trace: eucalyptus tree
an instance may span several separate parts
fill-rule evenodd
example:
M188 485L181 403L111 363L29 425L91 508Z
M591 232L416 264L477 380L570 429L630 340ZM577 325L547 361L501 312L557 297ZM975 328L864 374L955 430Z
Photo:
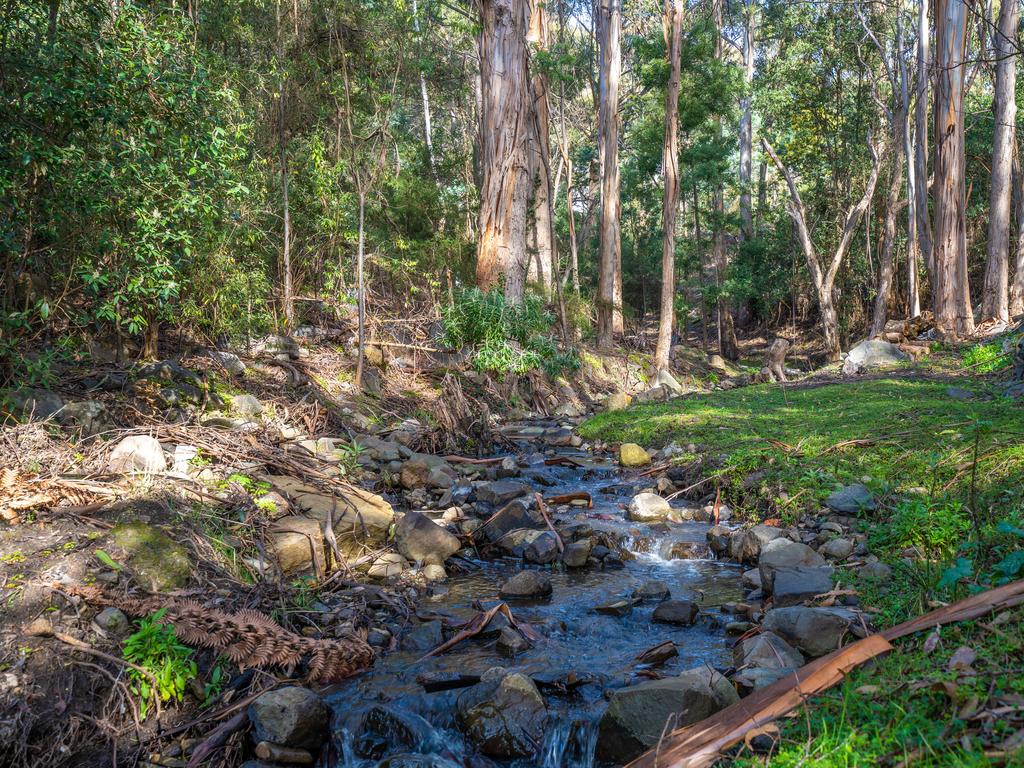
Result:
M599 49L599 68L598 141L601 192L599 240L597 308L598 322L597 337L599 346L606 348L611 346L614 334L623 332L621 226L622 209L620 195L619 144L620 119L619 88L621 73L621 48L622 0L598 0L596 29Z

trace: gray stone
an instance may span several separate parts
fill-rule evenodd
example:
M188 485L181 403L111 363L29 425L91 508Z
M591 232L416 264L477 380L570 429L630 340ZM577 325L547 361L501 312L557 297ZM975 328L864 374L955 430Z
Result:
M593 546L591 539L583 539L566 545L565 550L562 554L562 561L567 567L574 568L580 568L587 564Z
M95 618L96 624L104 630L116 634L124 634L129 629L129 621L127 617L120 609L113 607L107 607L100 612Z
M44 420L58 415L65 404L60 396L49 390L41 388L19 388L21 389L6 391L5 396L9 404L11 414L17 418L38 421Z
M167 461L158 439L148 435L131 435L122 439L113 450L108 459L108 469L113 472L125 472L157 473L165 471Z
M817 595L828 593L832 588L832 578L833 570L831 566L795 566L779 568L774 571L772 592L775 607L781 607L799 604L812 599Z
M461 546L459 539L453 534L424 515L411 510L400 518L395 527L395 547L408 560L425 564L442 564L449 557L456 553Z
M844 560L852 554L854 549L854 544L851 540L844 538L835 538L821 546L818 553L832 560Z
M717 555L721 555L729 551L732 535L732 531L724 526L720 525L716 525L708 529L706 533L706 538L711 551Z
M75 427L85 436L93 436L108 429L113 425L106 407L103 403L91 400L68 403L57 416L63 425Z
M496 649L501 655L512 657L524 651L529 648L529 644L517 630L511 627L504 627L500 632L496 642Z
M209 356L221 364L230 375L235 376L240 376L246 372L246 364L236 355L227 351L215 350L209 351Z
M263 413L263 404L253 395L244 393L235 395L231 398L231 412L242 417L252 419L257 419L261 417Z
M804 659L800 652L791 646L780 637L770 632L762 632L761 634L741 640L733 649L735 666L782 669L795 669L804 666Z
M543 436L544 442L550 445L558 447L571 445L573 434L571 429L562 427L546 430Z
M773 587L775 571L781 568L790 568L798 566L821 566L826 564L824 558L807 545L786 539L779 538L765 544L758 559L758 567L760 572L762 588L769 595Z
M661 521L667 518L673 510L664 498L653 493L639 493L631 500L628 510L628 519L639 522Z
M731 537L730 544L730 556L736 561L746 563L756 563L762 548L766 544L782 536L782 532L778 528L765 525L758 525L738 532Z
M396 576L408 569L409 565L405 558L401 555L397 553L385 553L372 562L367 574L372 578L384 579Z
M889 566L879 561L867 562L857 572L859 576L866 578L881 580L887 580L891 578L892 570Z
M496 546L505 552L515 557L525 558L526 551L529 546L544 533L544 531L533 529L515 529L508 532L495 542Z
M763 629L777 634L790 644L811 657L821 656L838 648L856 620L856 614L848 610L833 608L784 607L770 610L766 613L763 624Z
M738 701L738 695L726 678L709 667L701 667L683 673L676 677L647 682L615 691L599 725L596 755L600 760L620 764L628 762L656 744L661 737L670 718L676 727L695 723Z
M482 484L476 488L476 496L479 501L496 506L505 504L521 496L532 493L531 487L523 483L510 480L500 480Z
M532 680L523 674L515 673L495 679L497 675L486 674L481 682L460 694L456 704L457 718L464 732L483 754L499 758L520 758L532 756L540 742L543 731L545 707L544 701Z
M658 605L653 612L651 621L679 626L689 626L694 623L699 613L699 607L694 603L687 600L668 600Z
M891 343L879 340L865 340L853 347L848 354L842 368L844 374L850 375L897 365L909 361L910 357L895 345Z
M438 564L428 564L422 568L421 572L428 582L435 582L444 581L447 577L447 573L444 567Z
M550 578L540 571L530 570L523 570L502 584L499 593L503 599L527 599L549 597L553 592Z
M683 395L684 389L671 373L665 369L659 369L653 384L659 385L669 391L672 396Z
M852 515L862 511L872 511L876 510L876 504L869 490L863 484L852 484L834 492L826 499L826 505L835 512Z
M559 551L555 534L549 531L544 531L525 547L523 557L528 562L543 565L553 563L558 559Z
M404 650L429 651L439 646L443 641L442 625L440 621L429 621L416 626L403 635L401 641L401 646Z
M543 529L546 525L541 515L525 504L521 499L509 504L489 520L482 528L483 534L488 541L495 542L511 531L519 529Z
M272 690L259 696L249 707L248 714L254 729L256 741L267 741L283 746L314 750L318 749L328 735L329 710L319 696L307 688L295 686L289 686Z
M755 568L744 571L742 575L741 579L744 586L750 589L761 589L761 577L759 569Z
M594 611L601 614L619 618L623 617L631 613L634 605L633 601L629 600L617 600L595 606Z
M410 753L406 754L396 754L383 759L376 764L373 768L462 768L461 764L453 762L439 755L430 755Z
M645 583L633 590L633 597L639 600L647 602L659 602L667 600L671 597L671 593L667 584L662 581L652 580Z

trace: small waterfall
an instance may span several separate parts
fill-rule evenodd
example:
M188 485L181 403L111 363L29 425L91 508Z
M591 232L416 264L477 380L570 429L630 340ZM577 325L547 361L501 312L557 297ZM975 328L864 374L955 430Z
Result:
M362 762L357 759L354 752L352 735L348 728L336 729L334 733L335 746L340 757L336 768L360 768Z
M547 730L540 754L539 768L593 768L594 756L597 737L597 730L595 722L579 719L567 722L555 722Z

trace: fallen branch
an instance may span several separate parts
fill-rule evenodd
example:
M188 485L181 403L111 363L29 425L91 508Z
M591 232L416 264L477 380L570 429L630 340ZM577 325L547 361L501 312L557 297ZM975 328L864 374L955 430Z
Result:
M626 768L706 768L721 758L722 751L741 740L752 730L762 727L805 703L809 698L830 688L842 681L849 672L869 660L892 649L890 641L939 625L969 620L1024 603L1024 579L973 596L870 636L819 659L704 720L671 732L656 746L629 764Z
M559 552L564 552L565 546L560 536L554 527L547 513L543 498L539 492L535 492L535 498L540 512L547 526L555 537Z
M549 504L566 504L576 500L586 500L588 508L593 508L592 496L587 492L583 491L577 491L545 498L544 501Z

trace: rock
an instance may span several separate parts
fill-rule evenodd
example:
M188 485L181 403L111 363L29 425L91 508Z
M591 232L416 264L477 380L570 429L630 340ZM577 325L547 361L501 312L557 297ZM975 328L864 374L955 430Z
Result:
M322 528L322 522L314 518L297 515L286 515L277 519L268 531L269 549L282 573L287 574L305 570L313 566L315 560L318 569L324 570L326 566L326 551Z
M706 536L709 548L717 555L721 555L729 551L732 534L731 530L721 525L717 525L708 529Z
M239 416L250 419L259 419L263 413L263 404L254 396L250 394L241 394L232 396L230 406L231 412Z
M60 396L49 390L41 388L30 388L26 387L15 390L9 390L4 395L9 405L9 411L15 418L37 421L41 421L58 415L64 406L64 402Z
M373 459L382 463L401 460L409 455L408 449L396 442L383 439L373 435L360 435L353 440Z
M681 541L671 543L667 550L663 548L661 553L663 558L673 560L701 560L712 559L712 553L709 547L705 544L699 542Z
M518 631L511 627L504 627L500 632L496 642L496 649L501 655L513 657L529 648L529 644L527 642Z
M571 445L573 436L572 430L568 428L560 427L546 430L543 436L544 442L551 446L562 447Z
M95 623L105 631L120 635L126 633L129 628L129 621L127 617L120 609L113 607L107 607L100 612L94 619Z
M551 531L544 531L529 544L525 549L523 557L527 562L544 565L554 562L558 559L559 552L556 537Z
M401 641L401 646L404 650L429 651L441 645L443 641L442 625L440 621L429 621L416 626L403 635Z
M499 479L516 477L520 475L520 469L515 459L511 457L505 456L496 469L496 473Z
M166 458L159 442L156 438L146 435L131 435L122 439L113 450L108 459L108 469L112 472L125 472L156 473L165 471L166 465Z
M398 551L410 561L428 564L442 564L449 557L457 552L461 546L459 539L443 527L418 512L410 511L400 518L395 527L395 545Z
M230 352L219 350L213 350L208 353L210 358L221 364L230 375L235 376L239 376L245 373L247 368L244 362L236 355Z
M248 713L257 741L268 741L279 745L313 750L317 750L328 735L329 710L319 696L307 688L296 686L289 686L272 690L259 696L249 707Z
M594 611L600 614L620 618L625 616L631 613L634 603L628 600L618 600L602 604L595 606Z
M764 688L791 674L793 670L789 668L748 667L732 675L731 679L734 685L741 689L745 693L747 693Z
M128 566L141 586L153 592L167 592L186 586L193 570L187 550L154 526L140 522L118 524L111 531L112 543L120 550L118 554Z
M684 393L684 389L671 373L665 369L659 369L654 381L656 385L660 386L669 391L672 396L677 396Z
M526 549L531 544L545 532L535 529L514 529L501 537L495 544L498 547L512 556L521 558L525 557Z
M708 357L707 364L708 368L723 374L730 375L730 368L724 359L718 354L713 354Z
M497 541L513 530L526 529L542 529L546 525L541 515L522 501L518 500L508 504L501 510L482 527L483 533L487 540L493 542Z
M632 397L627 393L621 391L612 394L605 398L603 402L604 411L610 412L622 410L628 407L632 401Z
M410 490L421 487L447 489L455 485L458 476L456 471L445 461L439 457L429 456L425 454L418 454L403 463L399 478L403 487Z
M852 554L854 549L854 544L851 540L844 538L836 538L829 541L819 548L819 554L833 560L844 560Z
M759 590L762 586L760 572L756 567L745 571L742 575L741 580L743 585L749 589Z
M671 597L670 589L666 583L662 581L652 580L645 583L633 590L633 597L639 600L647 602L659 602L667 600Z
M68 403L57 416L63 425L76 427L80 430L83 436L92 436L109 429L112 425L108 410L103 403L91 400Z
M800 607L783 607L770 610L766 613L763 623L763 629L774 633L809 656L818 657L838 648L856 619L856 614L845 609Z
M834 512L851 515L864 511L872 511L876 510L876 504L869 490L863 484L852 484L834 492L826 499L826 505Z
M447 577L447 573L444 567L438 564L428 564L422 568L421 572L428 582L435 582L444 581Z
M668 502L664 498L653 493L639 493L631 500L628 510L628 519L639 522L659 521L668 518L672 510Z
M300 349L296 340L289 337L274 335L268 335L254 344L253 349L253 354L258 356L265 355L273 356L282 355L290 359L297 360L300 356Z
M698 606L693 602L686 600L668 600L655 607L651 621L679 626L690 626L695 622L699 612Z
M519 497L532 493L532 488L524 483L510 480L500 480L482 484L476 488L476 496L479 501L496 506L501 506Z
M396 553L385 553L373 561L367 573L372 578L384 579L396 576L408 569L409 565L405 558Z
M769 595L773 587L774 574L777 569L799 566L822 566L826 564L824 558L807 545L782 538L778 538L767 543L762 549L758 559L758 567L760 572L762 588Z
M461 764L453 762L439 755L430 755L409 753L393 755L383 759L376 764L373 768L461 768Z
M867 340L858 344L848 353L842 369L843 373L847 375L862 373L866 371L894 366L908 361L912 358L893 344L885 341L875 340Z
M661 737L669 720L677 727L697 722L738 701L739 697L727 679L707 666L683 672L677 677L646 682L616 691L599 723L596 754L600 760L620 764L628 762L656 744Z
M756 563L762 548L766 544L782 536L782 532L777 528L765 525L757 525L750 528L737 532L730 538L730 555L733 559L743 563Z
M645 449L634 443L623 443L619 449L619 463L622 467L629 468L634 468L648 465L651 461L651 457Z
M382 628L371 628L367 634L367 641L371 646L380 647L384 647L389 645L392 636L390 632Z
M541 572L533 570L523 570L502 584L499 593L503 599L525 599L549 597L552 593L552 586L550 578Z
M640 403L665 402L671 397L672 393L667 387L657 385L646 390L640 393L636 396L636 401Z
M562 561L567 567L574 568L580 568L587 564L593 545L591 539L583 539L566 545L564 552L562 554Z
M829 593L832 589L832 578L833 570L831 566L795 566L778 568L774 571L772 588L771 592L773 596L775 606L780 607L800 604L813 598L818 595Z
M739 667L751 667L781 669L797 669L804 665L803 655L780 637L770 632L762 632L761 634L741 640L734 648L734 666Z
M544 701L532 680L523 674L514 673L495 679L486 673L483 681L460 694L456 704L457 718L463 730L484 754L499 758L520 758L532 756L540 743L543 730L545 707Z
M859 576L866 578L881 580L887 580L891 578L892 574L892 569L887 565L878 561L868 562L857 571Z

